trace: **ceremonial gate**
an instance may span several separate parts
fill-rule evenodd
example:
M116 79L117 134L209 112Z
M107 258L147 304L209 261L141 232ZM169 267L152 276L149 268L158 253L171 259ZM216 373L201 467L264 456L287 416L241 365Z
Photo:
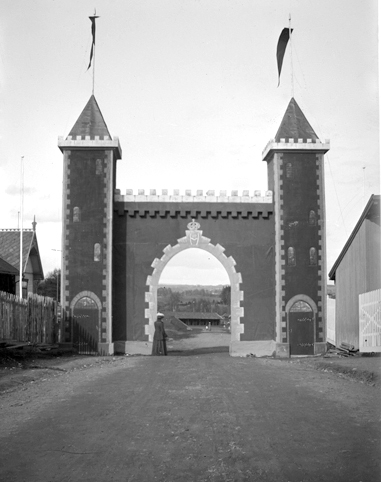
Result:
M142 193L134 196L131 192L124 196L116 194L115 201L114 246L114 280L118 282L113 286L114 316L127 321L125 325L114 326L113 337L115 341L126 340L124 350L149 350L153 334L153 324L156 318L157 306L157 289L161 273L170 259L181 251L191 248L204 249L216 257L226 269L231 285L231 325L232 329L231 350L241 341L248 345L255 341L258 346L273 343L275 310L274 224L271 220L273 206L271 193L259 193L251 198L248 194L228 196L224 192L217 196L211 190L205 197L200 192L194 197L189 191L182 197L178 192L170 196L167 191L158 196L153 190L148 196ZM255 325L244 323L247 317L261 320ZM147 335L147 343L142 342L142 337Z
M290 356L290 345L294 352L320 353L325 350L325 272L324 154L329 148L329 143L318 138L294 99L290 101L278 132L265 148L262 159L268 166L268 191L197 192L139 191L135 194L129 189L124 195L116 189L116 163L122 156L119 140L111 137L95 99L93 95L67 137L59 139L59 146L64 154L62 296L64 309L69 314L83 306L85 297L95 305L88 330L97 335L99 352L110 354L115 352L149 354L151 350L154 323L157 311L157 291L161 273L170 259L178 253L190 248L205 249L220 261L228 274L231 286L231 355ZM73 336L69 322L63 326L65 341L72 342Z

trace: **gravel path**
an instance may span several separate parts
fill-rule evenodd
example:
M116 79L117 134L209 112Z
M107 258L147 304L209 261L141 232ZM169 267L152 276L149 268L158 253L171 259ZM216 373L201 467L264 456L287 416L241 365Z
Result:
M140 482L275 481L280 482L379 481L380 469L379 454L380 430L379 389L350 380L339 379L333 374L320 372L302 364L286 363L274 359L232 358L225 352L206 353L210 347L195 346L193 341L186 342L197 349L185 356L175 350L177 340L169 357L133 357L95 358L83 368L75 359L67 371L41 370L43 376L1 396L0 436L2 449L0 480L10 482L135 481Z

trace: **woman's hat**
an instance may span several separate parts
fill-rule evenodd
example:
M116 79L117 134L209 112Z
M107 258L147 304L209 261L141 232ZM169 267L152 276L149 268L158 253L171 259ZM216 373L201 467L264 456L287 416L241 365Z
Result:
M159 312L157 314L157 318L163 318L165 315Z

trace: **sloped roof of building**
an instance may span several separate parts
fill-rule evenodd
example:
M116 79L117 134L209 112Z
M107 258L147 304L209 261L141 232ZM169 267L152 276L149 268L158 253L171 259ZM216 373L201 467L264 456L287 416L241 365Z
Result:
M318 137L294 98L291 98L279 128L275 137L275 142L280 142L280 139L302 139L306 143L308 138L316 141Z
M20 259L20 229L10 229L8 230L0 230L0 258L1 258L19 271ZM24 271L32 251L36 254L35 264L33 268L36 279L43 279L43 272L38 247L36 235L35 231L31 230L23 230L23 271Z
M356 225L343 248L339 256L333 266L328 275L330 280L335 280L336 271L341 262L361 227L365 219L370 219L376 222L380 225L380 195L376 195L372 194L367 204Z
M223 319L223 317L216 313L212 313L208 312L209 313L193 312L169 312L165 314L174 316L179 319L189 319L210 320L214 320L218 319L219 320Z
M0 274L6 274L17 275L19 274L19 270L1 258L0 259Z
M106 137L112 139L104 119L94 95L92 95L86 105L69 134L73 138L77 138L78 135L83 139L90 135L90 139L95 139L95 136L99 136L102 141Z

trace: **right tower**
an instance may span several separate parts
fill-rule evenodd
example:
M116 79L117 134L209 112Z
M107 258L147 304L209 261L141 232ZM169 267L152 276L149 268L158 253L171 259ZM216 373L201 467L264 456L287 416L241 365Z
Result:
M312 355L324 352L326 345L326 266L325 233L324 164L324 155L330 148L329 141L321 142L293 97L288 106L275 138L270 141L263 152L263 159L268 164L268 189L274 192L275 234L276 318L276 356L303 355Z

